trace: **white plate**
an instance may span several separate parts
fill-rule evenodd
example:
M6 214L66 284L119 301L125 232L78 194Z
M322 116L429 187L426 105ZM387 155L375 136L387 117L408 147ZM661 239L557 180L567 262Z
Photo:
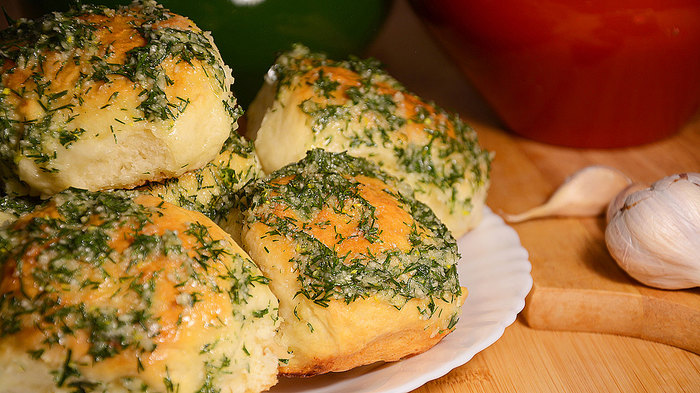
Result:
M468 288L469 293L460 319L454 331L433 348L424 353L398 362L366 366L342 373L332 373L306 379L281 378L280 382L269 391L273 393L289 393L293 392L316 393L339 393L343 392L368 393L401 393L410 391L431 380L439 378L453 369L466 363L477 353L494 343L503 333L506 327L513 323L525 304L525 297L532 287L531 268L527 252L521 245L517 233L487 208L480 226L457 241L462 256L458 268L461 284Z

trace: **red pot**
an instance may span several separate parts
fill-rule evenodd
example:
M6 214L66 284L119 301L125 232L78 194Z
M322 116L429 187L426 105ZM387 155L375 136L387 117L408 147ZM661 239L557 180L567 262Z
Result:
M503 120L514 132L541 142L576 147L607 148L629 146L651 142L673 134L694 114L700 105L700 0L412 0L417 13Z

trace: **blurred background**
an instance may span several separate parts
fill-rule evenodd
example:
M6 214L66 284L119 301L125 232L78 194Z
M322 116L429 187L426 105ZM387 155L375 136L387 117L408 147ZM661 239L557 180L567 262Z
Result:
M379 59L391 74L404 84L407 88L425 99L433 101L448 110L459 113L473 121L500 125L498 118L459 69L437 45L407 0L366 0L373 13L370 22L361 22L367 17L357 13L348 16L346 25L364 26L364 32L340 48L332 41L325 46L323 42L313 41L322 38L311 28L306 33L312 37L308 40L301 40L313 48L322 47L335 52L335 57L342 58L350 54ZM271 30L271 22L264 16L249 16L255 11L254 7L243 13L251 18L246 25L257 24L255 41L269 41L265 50L247 45L248 33L228 41L233 54L226 59L236 76L234 86L242 97L240 101L246 107L262 84L264 74L272 63L278 51L287 49L292 42L298 42L297 36L271 37L267 32ZM49 4L42 0L44 5L39 4L39 0L0 0L0 4L11 17L39 17ZM309 4L317 0L281 0L280 2ZM328 1L333 4L345 3L347 7L352 7L353 1ZM255 53L255 60L246 59L250 49ZM55 4L63 8L67 5L64 0L58 0ZM0 16L0 28L6 28L5 18ZM279 12L276 17L284 20L284 12ZM218 46L222 45L218 36L214 38ZM242 7L234 5L234 11ZM351 36L359 33L350 31ZM314 23L329 23L318 21ZM236 50L236 45L242 46ZM287 19L286 24L292 23Z
M674 134L696 114L700 105L700 0L504 0L500 1L472 0L213 0L204 1L160 0L165 6L194 20L201 28L211 31L226 63L232 68L235 79L234 90L242 106L246 109L264 80L263 76L278 54L297 41L339 60L351 55L376 57L385 64L390 73L412 90L427 99L439 99L441 105L464 115L489 118L500 127L534 140L556 145L585 148L617 148L651 143ZM70 0L0 0L10 17L36 16L48 11L66 9ZM95 0L106 5L126 4L130 0Z
M325 52L332 58L344 58L351 54L362 55L378 33L391 8L392 0L363 0L341 1L313 0L212 0L202 1L180 0L158 0L162 5L179 14L190 17L201 29L211 31L224 60L233 70L235 80L234 89L240 103L245 107L251 102L262 83L262 77L279 52L289 49L293 43L303 43L314 50ZM35 17L51 11L66 11L74 1L68 0L0 0L8 14L15 19L19 15ZM129 4L132 0L95 0L82 3L103 4L112 7Z

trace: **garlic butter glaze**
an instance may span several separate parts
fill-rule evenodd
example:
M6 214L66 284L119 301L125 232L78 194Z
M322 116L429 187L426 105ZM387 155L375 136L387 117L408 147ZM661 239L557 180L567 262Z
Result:
M447 229L427 206L413 198L410 191L369 161L342 153L331 153L315 148L299 162L287 166L245 187L240 205L242 212L242 245L270 281L270 288L280 301L281 335L288 344L291 357L279 370L286 375L305 376L345 370L379 361L393 361L428 350L453 330L458 320L467 291L460 287L457 271L458 253L456 242Z
M481 148L475 131L458 116L448 112L408 91L384 70L377 60L352 58L342 61L328 59L325 55L311 52L308 48L297 46L279 57L268 73L265 84L249 109L247 136L253 140L264 171L268 173L303 158L307 151L316 148L339 153L346 151L351 155L368 159L413 188L416 198L430 207L457 239L476 225L481 219L489 182L491 154Z
M230 90L232 79L229 69L223 64L210 36L187 18L172 13L152 1L144 0L116 9L99 6L85 5L63 13L52 13L35 20L19 20L0 33L0 175L8 194L50 195L70 187L96 190L131 187L172 177L200 168L215 157L230 134L240 111Z
M286 354L276 341L276 329L279 323L276 301L259 269L226 233L201 214L185 210L151 196L142 196L133 201L125 192L90 192L72 189L58 194L45 206L23 216L0 233L0 393L23 392L258 392L276 383L278 359Z

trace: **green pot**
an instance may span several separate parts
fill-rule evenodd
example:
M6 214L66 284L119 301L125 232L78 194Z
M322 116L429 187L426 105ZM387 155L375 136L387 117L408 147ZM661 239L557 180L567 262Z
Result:
M293 43L301 43L316 51L322 51L334 58L344 58L351 54L362 55L367 46L378 32L393 0L163 0L159 2L174 12L189 17L202 29L211 31L225 61L232 69L235 80L234 91L244 109L252 100L263 82L263 76L279 52L289 49ZM67 9L70 0L33 0L41 13ZM129 4L131 0L97 0L94 2L110 6Z

